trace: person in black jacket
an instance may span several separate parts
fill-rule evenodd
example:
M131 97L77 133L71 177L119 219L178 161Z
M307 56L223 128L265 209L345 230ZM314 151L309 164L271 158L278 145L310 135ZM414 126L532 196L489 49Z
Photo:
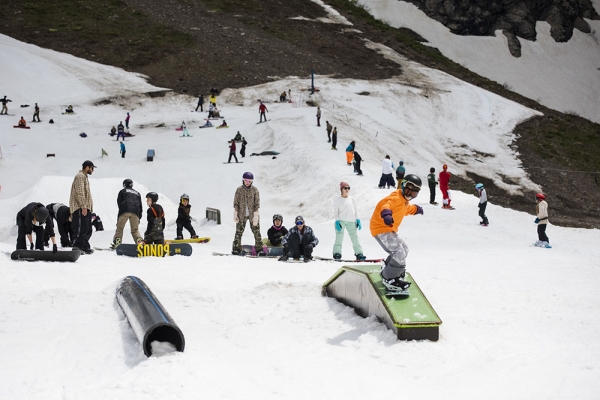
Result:
M279 214L275 214L273 217L273 226L269 229L267 233L268 239L262 241L265 245L273 247L283 247L281 242L283 237L284 237L288 234L288 230L282 225L283 221L283 217Z
M180 196L180 202L178 210L178 216L176 220L177 230L177 235L176 240L183 240L183 227L191 234L192 239L198 238L194 229L191 224L191 218L190 214L191 206L189 203L189 196L185 193Z
M141 197L140 193L133 189L133 182L130 178L123 181L123 188L119 191L117 199L118 209L118 216L116 229L111 246L114 249L122 243L123 232L126 224L129 221L132 236L135 242L138 243L144 241L139 231L139 224L141 220L143 211Z
M298 260L301 254L304 258L304 262L309 262L312 258L313 248L317 246L319 242L318 238L314 234L312 228L305 225L304 220L302 216L297 216L295 219L295 226L290 229L287 235L282 238L281 242L284 248L284 256L279 257L279 261L288 261L288 253L291 252L294 259Z
M361 168L361 166L362 158L358 152L354 151L354 165L355 171L357 174L362 176L363 174Z
M50 233L50 238L53 244L53 253L57 253L57 248L52 220L49 215L49 211L42 203L32 202L18 212L16 218L16 223L18 227L16 250L26 250L26 236L30 244L30 250L44 250L44 224L48 224L52 226ZM34 232L36 235L35 246L32 236Z
M61 203L51 203L46 206L49 212L50 218L56 220L56 225L60 237L61 247L65 248L68 247L72 247L72 243L74 239L74 233L71 224L71 215L69 207ZM44 245L48 247L49 240L53 231L51 224L47 224L44 233Z
M199 95L198 104L195 110L196 111L197 111L199 107L202 113L203 112L203 108L204 98L203 94L201 94Z
M147 212L147 219L148 225L145 233L143 242L149 244L164 244L164 235L165 221L163 207L157 204L158 198L158 194L155 192L149 192L146 196L147 204L149 208Z

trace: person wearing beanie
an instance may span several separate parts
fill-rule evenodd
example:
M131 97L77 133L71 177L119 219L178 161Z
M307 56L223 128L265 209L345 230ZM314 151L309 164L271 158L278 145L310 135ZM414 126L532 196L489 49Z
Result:
M298 261L301 255L304 257L304 262L309 262L312 258L313 249L318 245L319 241L315 235L311 227L307 226L302 216L297 216L295 219L295 226L289 229L288 234L282 238L281 242L284 248L284 255L279 257L279 261L288 261L288 254L291 252L293 259Z
M255 247L257 250L262 248L264 250L256 252L258 256L265 256L268 249L263 245L260 230L260 220L259 216L260 200L259 190L253 185L254 175L250 172L243 173L242 185L238 187L235 193L233 203L234 211L233 215L236 226L236 230L232 247L232 254L236 255L240 255L242 250L241 240L247 223L250 222L250 227L255 239Z
M333 200L333 206L335 225L336 237L333 249L333 258L337 260L342 259L342 244L344 236L344 231L347 230L353 245L354 253L357 261L366 259L357 236L357 230L362 229L362 225L358 215L358 210L355 199L349 195L351 187L347 182L340 182L340 189L341 195Z

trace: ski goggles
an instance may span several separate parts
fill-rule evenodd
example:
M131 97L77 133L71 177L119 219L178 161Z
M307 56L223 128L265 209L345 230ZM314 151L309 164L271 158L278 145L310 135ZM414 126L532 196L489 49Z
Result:
M304 224L304 222L302 221L297 221L296 224L298 226L300 226Z

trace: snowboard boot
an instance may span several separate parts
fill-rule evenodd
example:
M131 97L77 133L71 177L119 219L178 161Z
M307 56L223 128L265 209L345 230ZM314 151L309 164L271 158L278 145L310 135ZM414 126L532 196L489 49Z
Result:
M287 262L288 260L289 259L287 254L285 254L281 256L278 259L278 261Z
M399 292L406 291L410 287L411 283L403 280L404 276L396 277L397 278L392 278L388 280L381 276L382 282L386 288L387 291L392 292Z
M139 238L136 240L136 244L139 245L144 245L145 243L144 239L143 238Z
M198 239L198 235L192 235L191 238L194 239Z
M183 240L184 239L183 236L178 236L173 240Z
M115 239L111 245L111 249L116 249L121 243L122 245L122 239L120 238L115 238Z
M239 249L232 249L232 250L231 254L234 255L239 255L241 254L241 250Z
M355 256L357 261L361 261L367 259L365 258L367 257L362 254L356 254Z
M334 260L340 260L342 257L343 256L339 253L335 253L333 256Z

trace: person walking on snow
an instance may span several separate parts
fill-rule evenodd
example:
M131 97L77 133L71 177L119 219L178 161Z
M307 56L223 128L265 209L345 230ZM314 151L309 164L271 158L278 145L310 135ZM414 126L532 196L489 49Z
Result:
M133 189L133 182L130 178L123 181L123 187L119 192L117 197L118 213L115 233L113 239L111 246L114 249L119 246L122 242L123 233L125 225L129 222L131 234L135 243L140 243L144 241L139 231L139 224L143 215L143 212L141 196L139 192Z
M355 171L359 177L363 175L361 168L362 157L360 155L357 151L354 151L354 161Z
M199 107L202 113L203 112L203 108L204 98L203 94L200 94L199 97L197 106L195 110L196 111L197 111Z
M337 127L334 127L333 131L332 132L331 140L332 144L332 150L337 150Z
M306 225L302 216L297 216L295 219L295 226L290 229L285 237L282 238L282 242L284 249L284 254L278 258L279 261L288 261L288 253L291 253L294 260L299 260L301 254L304 258L304 262L309 262L312 258L313 249L318 245L319 241L315 235L311 227Z
M92 224L93 202L89 184L88 175L91 175L96 167L91 160L86 160L82 165L82 170L80 170L74 178L71 189L69 202L72 218L72 228L74 232L73 250L79 250L84 254L90 254L94 252L89 243L89 240L92 234Z
M122 121L121 120L117 128L117 136L116 141L118 141L120 136L121 138L122 136L123 142L125 138L125 133L123 123L122 125Z
M147 215L147 227L143 241L137 244L164 244L164 229L166 223L162 206L157 203L158 199L158 194L155 192L149 192L146 196L146 202L148 206Z
M189 196L185 193L181 195L180 200L178 211L178 215L176 220L177 230L177 235L176 240L180 240L184 239L183 234L183 227L190 233L192 239L196 239L198 237L191 223L191 219L192 219L190 214L191 210L191 206L189 203Z
M391 160L389 155L386 156L382 163L382 175L380 179L379 185L378 187L382 189L386 187L386 184L388 189L391 187L396 187L396 183L392 175L394 169L393 164Z
M241 145L240 154L242 158L245 158L246 148L247 142L244 137L242 137L241 142L242 143Z
M234 157L237 164L239 162L236 155L236 145L235 140L231 139L233 140L229 141L230 144L229 149L230 149L228 163L231 163L231 158Z
M435 172L435 168L431 166L430 170L430 174L427 176L428 180L428 184L430 192L430 204L435 205L439 204L435 201L436 191L436 185L437 187L438 183L436 180Z
M260 117L259 123L262 122L264 116L264 120L265 122L267 121L265 113L269 111L268 110L267 108L261 100L259 107L259 111Z
M126 151L126 147L123 141L120 144L120 153L123 159L124 157L125 159Z
M451 174L447 171L448 167L446 163L442 166L443 170L439 175L439 181L440 189L442 193L443 197L443 202L442 209L454 209L451 205L451 197L449 188L449 184L451 176Z
M483 219L480 221L480 225L484 226L488 226L489 222L487 217L485 213L487 205L487 194L483 184L479 182L475 187L478 193L479 197L479 203L478 205L479 211L478 215Z
M32 122L41 122L39 117L39 113L40 111L39 107L37 103L35 103L34 114L33 113L33 118Z
M333 128L331 124L327 121L326 122L326 129L328 137L328 143L331 143L331 133Z
M260 220L259 216L260 200L259 190L253 185L254 175L250 172L244 172L242 185L238 187L235 193L233 204L234 210L233 214L236 225L236 230L232 247L232 254L239 255L242 249L241 240L246 224L250 221L250 227L255 239L255 249L264 248L256 254L260 256L265 256L268 249L262 243L262 239L260 231Z
M348 145L346 149L346 153L347 165L350 166L352 165L352 161L354 156L355 144L356 146L355 141L351 141L349 145Z
M125 125L126 129L129 129L129 126L130 114L131 113L127 112L127 115L125 119Z
M7 115L8 111L7 104L8 102L12 102L12 100L8 99L6 95L1 99L0 98L0 103L2 103L2 109L0 113L0 115L5 114L3 115Z
M536 216L535 223L537 224L538 240L534 245L538 247L545 247L549 248L549 239L546 233L546 229L549 222L548 217L548 204L545 200L545 195L539 192L536 196Z
M340 188L341 196L334 199L333 203L335 226L336 236L333 248L333 258L337 260L342 259L342 246L344 235L344 231L347 230L353 245L354 253L357 261L366 259L357 236L357 230L362 229L362 225L358 215L358 208L355 199L349 195L350 189L350 185L345 182L340 182Z
M404 281L406 266L406 258L408 254L408 246L398 235L398 229L404 217L408 215L415 215L424 213L420 206L410 204L410 200L416 198L421 188L421 180L417 175L409 174L399 185L398 189L380 201L377 205L371 217L370 228L371 234L389 256L385 260L381 275L384 286L391 292L404 291L410 286L410 282Z
M317 109L317 115L316 113L317 121L317 126L320 127L321 111L320 106L318 106Z

